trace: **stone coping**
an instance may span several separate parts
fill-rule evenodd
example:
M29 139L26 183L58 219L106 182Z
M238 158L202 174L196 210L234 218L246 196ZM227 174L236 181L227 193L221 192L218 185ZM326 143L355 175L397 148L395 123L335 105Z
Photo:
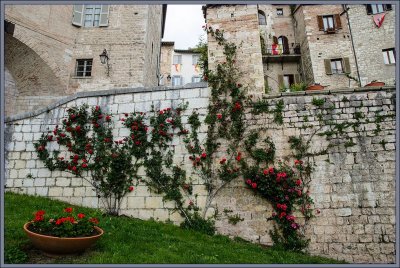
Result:
M126 88L93 91L79 92L61 99L43 108L34 111L21 113L16 115L9 116L5 118L5 123L9 123L20 120L36 116L58 107L71 101L81 98L104 96L134 93L144 93L162 91L177 90L199 88L207 88L209 83L203 82L199 82L197 83L189 83L183 86L173 87L158 86L156 87L148 87ZM319 90L292 92L284 92L272 95L258 94L256 93L252 95L261 96L265 99L272 99L284 97L295 96L320 95L329 95L337 93L345 93L364 92L382 90L396 90L396 86L385 86L381 87L371 87L349 88L334 89L326 90L327 89Z

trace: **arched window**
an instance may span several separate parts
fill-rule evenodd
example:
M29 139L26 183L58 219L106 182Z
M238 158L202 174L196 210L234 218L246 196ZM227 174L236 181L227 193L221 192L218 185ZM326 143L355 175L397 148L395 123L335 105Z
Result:
M264 12L260 10L258 10L258 15L259 25L264 25L268 24L266 22L266 17Z

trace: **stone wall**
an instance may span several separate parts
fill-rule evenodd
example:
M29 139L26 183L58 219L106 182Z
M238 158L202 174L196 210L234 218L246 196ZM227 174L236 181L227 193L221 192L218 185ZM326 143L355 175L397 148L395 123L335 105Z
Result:
M171 73L172 64L174 47L174 42L162 42L161 49L161 50L160 72L163 77L160 85L171 86L172 82ZM170 80L169 82L167 78L169 74L170 76Z
M210 5L206 11L206 18L207 26L211 26L215 30L220 29L225 31L224 37L230 42L234 42L238 47L236 60L240 70L244 75L241 81L242 84L249 87L249 92L256 93L260 93L264 92L263 68L261 51L260 34L257 11L257 5ZM217 63L225 61L222 48L217 43L214 38L208 37L208 47L209 69L214 69Z
M306 141L312 137L310 152L327 151L309 159L314 165L310 194L321 213L311 220L305 231L311 241L309 249L312 254L341 259L354 263L395 263L395 88L381 88L365 88L289 93L269 96L267 100L272 104L280 100L284 100L283 125L276 125L271 114L258 115L246 114L246 121L256 129L269 126L264 134L270 136L276 145L276 158L291 161L292 152L287 139L291 136L299 136ZM6 118L6 190L44 196L92 207L102 207L90 185L80 179L72 178L66 173L48 171L34 153L33 142L39 139L42 132L52 130L65 114L66 108L84 103L101 106L117 118L134 111L148 111L152 103L157 108L173 107L184 101L189 101L189 108L183 115L183 123L187 125L187 118L195 108L203 121L207 112L209 90L203 83L191 87L181 88L144 88L79 93L50 106L33 113ZM232 182L218 194L208 214L218 209L220 216L216 222L218 232L234 237L238 236L251 241L270 245L271 241L267 231L273 226L265 220L272 214L272 207L263 199L245 187L243 180L239 179ZM162 196L150 193L144 183L140 185L123 200L122 213L144 219L172 220L176 225L183 220L178 214L171 211L172 203L162 201ZM319 134L331 128L319 122L320 112L325 119L332 119L332 129L340 124L361 122L359 126L342 128L343 134L334 133L329 142L325 136L313 135L314 131L319 129ZM181 163L189 173L192 165L180 141L175 139L175 161ZM201 179L193 174L194 194L198 194L196 201L201 208L205 205L205 188ZM239 215L243 220L234 225L228 223L228 216L223 213L224 209L232 210L232 215ZM116 136L122 137L127 134L121 123L116 121ZM204 138L207 129L204 123L200 130L200 141ZM322 108L315 106L315 99L324 99ZM328 144L336 145L329 148Z
M395 64L386 65L383 60L382 49L393 48L395 47L395 5L392 5L392 10L384 12L386 13L382 26L378 28L373 21L373 15L368 15L366 9L365 5L348 5L349 9L348 11L352 35L355 48L355 53L357 58L361 81L363 86L371 81L376 80L384 82L388 85L395 85Z

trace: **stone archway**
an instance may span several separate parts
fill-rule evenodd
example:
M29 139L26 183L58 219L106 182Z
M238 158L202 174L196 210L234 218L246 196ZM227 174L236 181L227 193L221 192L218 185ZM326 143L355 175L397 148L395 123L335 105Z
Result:
M15 114L23 112L35 110L51 103L65 95L65 87L49 65L31 48L16 38L9 34L5 33L5 60L6 76L8 80L5 86L6 105L5 109L7 115Z

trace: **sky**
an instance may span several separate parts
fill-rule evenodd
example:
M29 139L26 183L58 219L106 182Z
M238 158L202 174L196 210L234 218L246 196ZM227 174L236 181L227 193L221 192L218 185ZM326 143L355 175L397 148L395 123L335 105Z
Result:
M186 49L195 47L199 42L200 35L206 38L202 27L205 23L201 7L203 5L174 5L168 4L167 8L167 12L165 30L164 34L163 41L175 41L175 49Z

